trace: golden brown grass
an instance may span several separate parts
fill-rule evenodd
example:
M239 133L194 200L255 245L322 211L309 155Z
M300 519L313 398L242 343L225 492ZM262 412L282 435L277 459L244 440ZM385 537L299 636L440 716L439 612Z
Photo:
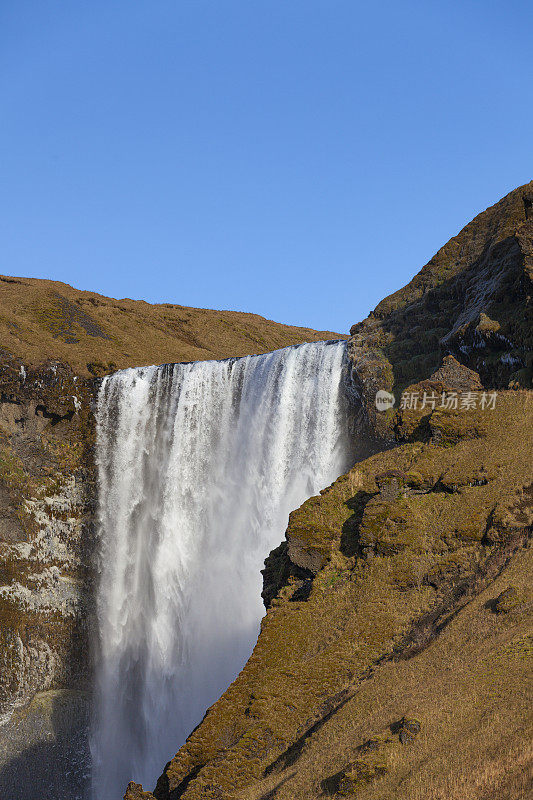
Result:
M533 796L533 744L530 739L493 758L469 765L465 756L464 772L451 776L447 775L443 778L434 777L430 785L422 786L412 800L512 800L526 800Z
M143 301L109 298L87 291L80 291L63 283L45 280L0 276L0 339L2 348L32 365L51 359L69 363L79 375L102 374L113 369L150 364L232 357L260 353L303 342L344 337L339 334L280 324L254 314L191 308L172 304L151 305Z
M531 732L531 657L527 647L515 646L532 634L531 604L519 612L499 617L486 608L486 603L510 583L527 589L533 565L533 553L525 551L509 566L492 586L464 608L441 636L426 650L409 661L385 664L377 668L372 679L361 684L351 700L308 740L300 758L292 767L238 793L239 800L264 800L272 791L272 800L307 800L324 796L319 784L323 778L336 773L357 758L357 747L369 739L381 737L387 744L382 751L387 774L370 785L361 787L354 797L364 800L526 800L533 791ZM411 744L401 745L389 727L404 715L413 715L422 722L421 733Z

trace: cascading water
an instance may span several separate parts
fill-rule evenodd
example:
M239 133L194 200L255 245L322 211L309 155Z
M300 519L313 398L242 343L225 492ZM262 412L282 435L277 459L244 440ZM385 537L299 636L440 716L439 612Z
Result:
M97 603L99 631L95 723L92 741L93 763L93 795L96 800L118 800L132 778L152 788L163 767L207 709L228 686L251 654L262 614L260 569L268 552L282 541L289 512L341 474L348 465L348 416L340 380L346 344L339 341L300 345L264 355L229 360L128 369L104 379L99 394L97 416L97 452L99 476L100 582Z

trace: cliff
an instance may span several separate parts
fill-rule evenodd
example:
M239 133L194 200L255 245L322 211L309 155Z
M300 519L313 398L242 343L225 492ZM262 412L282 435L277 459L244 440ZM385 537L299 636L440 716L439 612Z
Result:
M533 788L528 693L530 689L533 598L530 587L533 464L531 370L531 294L533 226L533 183L516 190L477 217L435 255L408 286L381 302L367 320L351 328L351 367L347 389L362 407L361 425L375 452L291 515L285 540L266 560L263 593L267 609L257 644L242 672L166 766L152 794L131 783L125 799L192 800L290 800L316 798L499 800L525 798ZM378 389L396 394L396 406L380 412L374 402Z
M531 279L533 244L533 183L529 183L481 214L438 252L407 286L382 302L367 319L352 328L347 390L362 409L360 434L368 446L350 472L292 514L285 539L265 561L263 594L267 608L258 642L245 668L165 768L153 793L131 783L127 799L285 800L331 797L493 800L526 797L531 785L527 693L531 654L531 552L527 547L532 521ZM0 573L0 796L24 800L40 795L60 800L84 795L88 768L87 725L91 671L89 648L94 589L94 400L99 377L120 367L254 353L336 335L277 325L256 316L106 298L49 281L0 277ZM379 389L395 393L396 407L378 412L374 396ZM423 402L399 404L402 391ZM473 391L476 406L463 397ZM457 408L447 400L456 393Z
M165 361L199 360L267 351L292 344L339 336L276 324L255 315L212 311L107 298L49 281L2 277L0 281L0 658L0 797L22 800L40 795L58 798L86 797L89 762L87 735L91 673L89 640L92 628L95 579L94 560L95 538L94 404L98 383L97 377L116 368Z
M393 414L376 414L374 400L376 391L382 388L398 396L408 385L427 377L438 368L444 356L451 354L464 364L479 373L484 386L498 388L531 388L533 363L533 309L532 304L533 254L533 181L518 188L477 216L443 247L437 253L406 286L383 300L365 320L351 327L350 349L354 366L352 389L363 402L374 434L387 437Z

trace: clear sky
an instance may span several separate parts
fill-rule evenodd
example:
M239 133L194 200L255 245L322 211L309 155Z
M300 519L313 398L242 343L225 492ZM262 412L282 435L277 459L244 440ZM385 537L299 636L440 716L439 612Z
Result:
M345 332L389 293L406 283L440 246L476 214L533 175L533 3L516 0L365 0L2 0L0 6L0 273L51 278L108 295L205 307L253 311L279 321Z

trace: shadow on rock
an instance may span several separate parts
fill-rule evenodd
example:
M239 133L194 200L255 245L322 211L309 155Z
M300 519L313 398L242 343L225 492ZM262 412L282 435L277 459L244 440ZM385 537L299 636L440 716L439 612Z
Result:
M82 692L48 691L36 695L29 705L16 711L10 721L0 729L0 797L11 800L34 800L38 797L49 798L56 800L88 800L90 785L90 764L88 740L88 698Z

